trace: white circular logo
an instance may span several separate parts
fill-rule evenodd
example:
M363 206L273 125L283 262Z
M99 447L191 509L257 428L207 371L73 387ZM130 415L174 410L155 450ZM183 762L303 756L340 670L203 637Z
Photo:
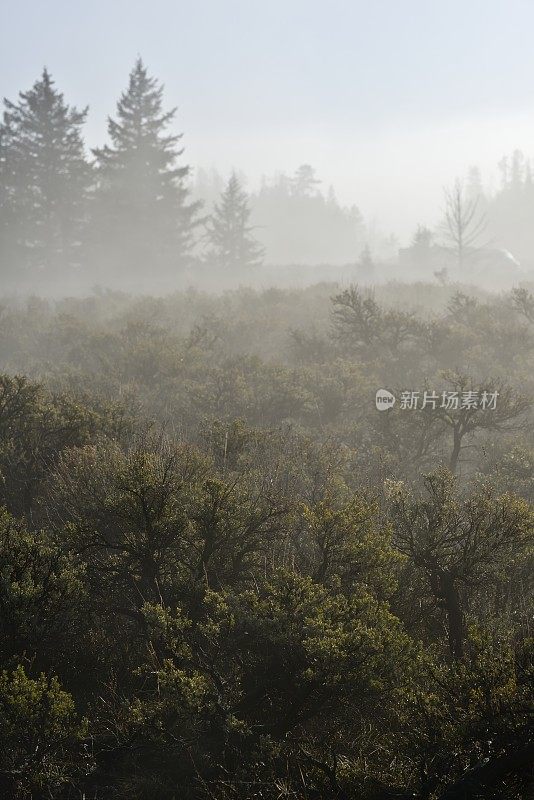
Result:
M376 393L375 401L377 410L384 411L392 408L395 403L396 399L392 393L385 389L379 389Z

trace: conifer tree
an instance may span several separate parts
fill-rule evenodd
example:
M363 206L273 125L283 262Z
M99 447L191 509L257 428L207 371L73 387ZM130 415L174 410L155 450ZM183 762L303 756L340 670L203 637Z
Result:
M211 246L210 257L211 261L221 268L230 269L240 269L254 267L261 263L263 255L263 249L252 235L253 228L248 224L251 213L247 195L241 187L238 177L234 171L230 178L218 204L214 208L214 212L208 224L208 240Z
M24 272L30 278L41 270L48 279L80 266L84 225L86 221L87 195L90 184L90 169L85 157L81 129L86 117L87 109L80 111L66 104L62 93L58 92L48 71L44 69L41 77L29 91L20 93L18 102L4 101L5 109L0 129L0 266L3 276L23 280Z
M123 273L135 277L164 270L169 271L185 263L193 245L193 235L200 203L188 202L189 190L187 182L191 167L176 164L184 149L178 146L183 134L171 135L166 132L177 110L164 111L162 107L163 88L156 79L149 76L142 60L138 58L129 77L129 85L117 103L117 119L108 119L108 131L111 143L93 151L97 161L98 182L94 205L93 228L100 261Z
M317 191L317 186L322 182L316 178L315 168L308 164L302 164L297 169L291 181L291 185L292 193L300 198L313 196Z

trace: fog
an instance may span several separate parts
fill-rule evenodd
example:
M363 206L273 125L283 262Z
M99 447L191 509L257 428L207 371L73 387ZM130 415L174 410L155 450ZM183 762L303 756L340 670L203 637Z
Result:
M514 145L531 134L529 117L475 118L423 123L418 113L411 123L383 119L374 132L366 122L353 133L326 123L316 133L298 135L292 126L278 130L242 131L232 139L223 132L217 140L184 134L178 107L169 105L165 86L138 55L107 121L107 134L98 146L91 143L90 108L72 106L46 66L30 88L20 91L16 99L5 98L1 140L0 250L5 293L51 296L86 293L93 287L159 294L189 287L218 291L238 286L305 286L320 281L376 285L389 281L461 282L487 289L508 289L532 279L534 239L529 222L534 209L534 188L529 153Z
M241 0L73 2L3 2L0 16L0 373L0 799L12 800L534 800L534 47L534 4L520 0L375 1Z
M534 253L528 229L531 200L528 189L521 199L518 180L528 183L534 128L529 74L534 66L527 35L533 11L525 2L462 5L433 9L418 0L401 10L396 3L335 3L330 15L317 3L272 4L268 11L257 4L207 2L182 7L160 0L149 11L140 3L106 5L98 1L89 9L54 1L46 10L34 3L28 19L24 7L5 4L0 57L2 94L12 103L38 80L45 64L66 108L89 109L77 130L91 178L84 180L83 232L84 246L63 274L45 277L42 263L33 275L22 253L33 248L31 225L46 226L44 220L18 218L16 256L9 254L9 225L3 227L2 260L10 259L15 276L7 274L6 290L29 292L32 286L48 295L87 291L93 284L158 293L190 285L216 288L235 285L304 284L320 279L373 283L390 280L435 280L434 272L448 268L448 280L458 280L445 252L452 249L442 229L445 193L458 179L467 185L474 169L479 170L479 206L486 218L484 234L471 244L478 267L462 272L462 279L478 284L486 251L486 287L508 287L531 277ZM157 135L183 135L175 147L176 159L168 168L186 169L176 180L200 204L186 253L175 253L164 269L147 268L143 275L121 271L95 250L95 240L105 238L95 221L103 212L102 148L111 145L108 118L117 119L117 103L136 57L141 57L149 75L163 87L160 113L179 109ZM254 271L209 269L206 221L234 171L246 196L251 234L263 249ZM407 249L420 225L433 232L432 246L443 248L441 263L417 268L398 252ZM289 195L292 178L301 165L311 165L316 182L306 189L307 201ZM515 174L513 191L502 169L502 160L522 152L522 175ZM4 133L4 183L20 130L10 145ZM363 251L369 252L375 271L357 268ZM2 218L9 217L10 190L4 186ZM518 268L507 271L501 250L511 254ZM22 174L9 180L27 183L31 177ZM129 189L132 208L136 202L133 184ZM54 202L70 191L64 184Z

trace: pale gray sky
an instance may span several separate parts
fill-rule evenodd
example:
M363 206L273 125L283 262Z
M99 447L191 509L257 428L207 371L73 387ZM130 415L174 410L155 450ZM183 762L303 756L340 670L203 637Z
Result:
M193 165L242 168L256 182L262 173L293 169L302 161L314 164L326 187L332 182L341 200L358 204L367 218L378 218L382 226L405 236L419 222L433 224L439 212L442 186L476 162L490 179L502 154L517 147L534 156L534 4L529 0L390 0L317 2L313 0L194 0L189 3L178 0L92 0L91 4L61 0L3 0L0 12L0 92L13 100L18 90L30 87L45 63L70 102L91 107L86 139L92 145L105 141L105 118L113 109L136 55L140 53L152 72L165 83L167 105L178 105L177 128L184 131L187 158Z

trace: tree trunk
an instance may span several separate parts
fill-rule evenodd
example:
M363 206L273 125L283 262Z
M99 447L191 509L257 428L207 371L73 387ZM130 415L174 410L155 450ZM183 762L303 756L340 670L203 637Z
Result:
M449 468L452 473L455 474L457 469L461 448L462 438L457 428L453 428L453 447L450 458L449 463Z
M496 784L511 775L518 775L525 769L531 769L534 762L534 740L521 747L518 747L513 751L489 760L470 770L451 786L446 789L444 793L439 796L439 800L469 800L479 796L490 787L494 790L497 788Z
M453 576L449 573L445 572L440 575L440 589L447 615L449 646L452 657L456 660L462 659L464 652L464 635L465 631L464 618L460 595Z

